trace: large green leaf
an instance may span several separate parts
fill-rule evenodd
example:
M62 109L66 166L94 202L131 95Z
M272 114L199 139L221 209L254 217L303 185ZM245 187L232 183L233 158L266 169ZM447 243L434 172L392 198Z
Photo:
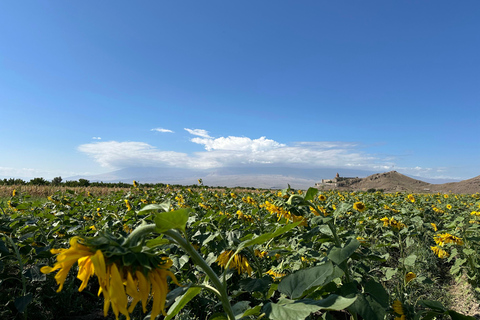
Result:
M16 298L15 297L14 304L17 310L21 313L23 313L26 309L28 305L32 300L33 299L33 295L31 293L27 294L27 295Z
M239 244L238 249L239 250L243 248L257 244L262 244L271 239L289 231L301 223L303 221L299 221L294 223L290 223L284 226L279 228L273 232L264 234L261 235L256 238L244 241L243 242Z
M250 305L250 301L240 301L233 305L232 308L233 314L235 315L235 319L239 319L242 317L243 313L247 311L250 308L249 303Z
M304 292L313 287L324 285L332 280L331 277L334 272L334 266L330 261L325 264L310 268L300 270L283 278L278 287L278 291L294 299L299 298L304 294Z
M156 226L156 231L160 233L172 229L177 229L185 231L186 224L188 220L189 214L192 210L188 208L183 208L174 211L162 212L156 214L154 219Z
M357 297L348 298L334 294L330 294L327 298L320 300L316 300L306 299L298 300L297 303L302 303L319 306L323 310L332 310L336 311L346 309L356 301Z
M167 315L164 320L169 320L179 313L184 306L197 295L201 292L201 287L192 287L188 289L186 293L176 300L174 304L170 307Z
M366 295L362 294L357 294L357 300L348 308L353 312L358 313L363 319L376 320L383 320L385 317L387 308L384 307L371 296Z
M160 204L151 204L147 205L137 212L138 213L142 213L142 214L154 211L161 210L159 211L164 211L166 212L170 210L170 201L167 201Z
M453 310L448 310L448 313L452 319L453 320L475 320L476 318L472 316L467 316L459 313Z
M278 320L303 320L307 317L312 313L317 311L321 309L319 306L302 303L297 303L293 300L286 299L282 299L277 303L270 303L266 304L263 311L267 315L269 319Z
M313 312L321 310L342 310L349 307L351 305L356 301L356 297L351 298L347 298L337 295L332 294L326 298L321 300L304 299L295 301L296 300L282 299L277 303L270 303L265 306L264 311L270 319L279 320L302 320L309 316Z
M431 309L435 311L443 313L444 312L447 310L443 305L441 302L432 300L420 300L418 303L423 306Z
M359 241L353 238L351 238L346 244L343 248L335 247L333 247L328 255L328 258L338 265L339 265L350 257L360 245Z
M320 191L316 188L310 187L307 191L307 192L304 199L308 201L311 201L315 198L316 194Z
M381 283L379 283L374 280L369 280L365 285L364 292L367 293L375 299L379 304L385 308L389 308L389 295Z
M258 279L247 279L241 280L239 284L241 289L242 289L249 292L253 292L257 291L260 292L264 292L268 290L270 285L273 281L271 277L267 275L262 278Z

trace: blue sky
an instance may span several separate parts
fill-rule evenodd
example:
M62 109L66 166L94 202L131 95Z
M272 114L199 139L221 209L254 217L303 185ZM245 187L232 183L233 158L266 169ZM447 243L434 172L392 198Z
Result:
M480 175L480 142L478 124L480 117L480 39L480 1L277 1L41 1L23 2L5 1L0 4L0 148L0 177L47 177L99 174L132 166L191 168L214 168L248 166L272 166L298 168L346 168L380 172L393 170L420 177L465 179Z

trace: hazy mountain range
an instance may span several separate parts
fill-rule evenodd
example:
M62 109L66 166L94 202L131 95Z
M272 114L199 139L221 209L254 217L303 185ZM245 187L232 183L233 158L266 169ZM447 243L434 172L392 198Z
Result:
M123 182L130 183L135 180L141 183L163 183L187 185L196 184L198 179L202 179L204 184L209 186L242 187L271 188L284 188L289 184L294 188L305 189L313 186L322 179L330 179L335 177L336 173L343 177L357 177L362 178L377 173L372 171L331 168L321 169L273 167L233 167L210 170L198 170L174 168L144 167L133 167L118 170L103 174L87 176L78 176L68 177L63 180L77 180L81 178L92 181L115 182ZM426 182L433 183L441 183L454 182L459 180L431 179L411 176L412 178L419 179Z

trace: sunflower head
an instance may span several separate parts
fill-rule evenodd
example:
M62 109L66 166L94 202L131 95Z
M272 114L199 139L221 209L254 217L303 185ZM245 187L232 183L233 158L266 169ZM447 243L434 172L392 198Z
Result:
M413 272L408 272L405 276L405 283L408 283L415 278L416 278L416 274Z
M55 278L59 287L57 292L61 291L67 276L73 265L78 264L78 271L77 278L82 281L79 291L83 290L92 276L96 274L100 288L98 294L104 294L104 315L106 316L111 307L117 319L121 312L128 320L137 303L141 301L145 313L149 296L153 296L154 304L151 315L153 320L160 312L165 315L164 309L166 296L168 292L167 276L171 278L175 283L179 284L173 273L169 269L173 263L168 257L161 257L156 249L139 245L143 248L138 251L139 243L129 244L124 237L116 237L110 234L102 233L98 237L90 238L73 237L70 241L70 249L52 249L51 253L56 255L57 262L52 267L46 266L41 268L41 273L48 273L58 270Z
M362 202L355 202L353 206L354 209L360 212L362 212L366 210L366 207L364 203Z

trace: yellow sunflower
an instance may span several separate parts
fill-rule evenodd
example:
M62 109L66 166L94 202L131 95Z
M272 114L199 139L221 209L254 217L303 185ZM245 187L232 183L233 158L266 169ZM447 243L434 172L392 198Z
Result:
M133 270L132 266L127 266L107 261L101 250L94 250L81 243L84 239L75 237L70 240L70 249L51 249L52 253L57 254L57 261L53 267L46 266L41 268L41 273L49 273L59 269L55 278L59 287L57 292L61 291L68 273L74 264L78 262L78 271L77 278L82 281L79 291L83 290L92 276L96 274L100 288L98 294L103 294L104 300L104 316L108 315L108 309L112 308L117 320L120 313L128 320L136 305L141 301L144 313L150 294L153 298L153 306L150 317L154 319L161 313L166 316L164 308L168 291L167 276L171 278L176 284L180 285L172 272L168 270L174 264L170 258L163 258L159 264L149 269L139 266Z
M415 278L416 278L416 274L413 272L408 272L405 276L405 282L408 283Z
M252 272L253 271L247 258L239 254L236 254L230 264L229 267L237 270L238 274L244 273L251 274ZM233 250L229 250L221 253L217 259L217 264L222 267L225 267L232 256L235 252Z
M355 202L353 206L354 209L360 212L362 212L366 210L366 207L364 203L360 202Z

